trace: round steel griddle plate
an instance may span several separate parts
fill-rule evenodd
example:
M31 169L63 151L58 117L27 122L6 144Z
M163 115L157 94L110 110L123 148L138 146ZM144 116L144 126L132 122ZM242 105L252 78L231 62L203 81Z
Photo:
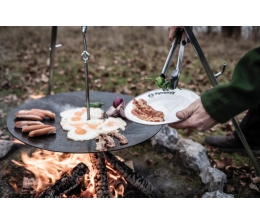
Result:
M64 131L60 125L60 112L75 107L83 107L86 101L86 95L84 91L80 92L70 92L57 94L48 96L27 102L10 112L7 121L7 127L10 133L17 139L31 146L57 152L76 153L80 153L101 152L96 150L96 140L78 141L74 141L67 138L67 131ZM34 108L49 110L56 114L55 120L45 118L42 122L56 127L56 134L54 134L36 137L28 137L28 133L22 133L21 128L14 128L15 122L24 119L18 119L13 115L20 110L29 110ZM154 126L149 126L133 122L126 119L127 125L123 132L120 128L120 133L124 135L128 140L128 145L120 145L117 139L115 139L116 147L109 149L109 151L119 150L125 148L138 144L152 137L161 129L162 125ZM132 100L131 96L106 92L89 92L89 98L90 102L100 102L105 103L101 108L106 112L108 108L112 105L113 101L116 97L121 97L127 103Z

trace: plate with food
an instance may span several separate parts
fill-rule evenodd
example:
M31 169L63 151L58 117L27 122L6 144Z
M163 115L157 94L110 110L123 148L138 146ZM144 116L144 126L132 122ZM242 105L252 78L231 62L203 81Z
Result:
M148 125L159 125L173 123L180 121L176 116L176 112L183 109L187 107L201 96L190 90L184 89L164 90L160 89L149 91L142 94L133 98L125 107L125 116L127 119L137 123Z

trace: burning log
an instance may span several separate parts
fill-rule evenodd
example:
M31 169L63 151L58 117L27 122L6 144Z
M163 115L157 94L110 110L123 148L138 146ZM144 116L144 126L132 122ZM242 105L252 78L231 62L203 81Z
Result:
M123 162L116 158L112 153L108 152L104 152L106 164L116 171L125 178L126 181L131 184L138 189L147 196L152 198L156 198L160 196L160 192L156 191L151 184L147 181L140 175L139 175L136 173Z
M96 193L98 198L110 198L110 197L107 172L105 162L104 154L102 153L91 153L89 154L92 165L96 172L96 174L94 178L95 183L95 187Z
M38 197L39 198L52 198L61 197L62 195L67 193L78 186L84 178L85 173L89 173L89 170L87 166L83 163L80 163L72 169L70 173L67 173L64 175L51 186L42 192Z

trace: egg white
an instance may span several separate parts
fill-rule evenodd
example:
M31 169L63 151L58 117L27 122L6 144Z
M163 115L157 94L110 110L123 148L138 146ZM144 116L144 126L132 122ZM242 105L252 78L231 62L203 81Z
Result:
M74 128L69 131L68 130L67 137L67 138L75 141L80 141L89 140L93 139L97 137L99 133L98 131L86 129L83 128L81 129L86 131L86 133L82 134L78 134L77 131L79 129L75 128Z
M125 128L127 124L123 119L119 118L116 118L110 117L105 120L104 121L102 127L102 131L106 133L112 131L119 130L117 129L125 130Z

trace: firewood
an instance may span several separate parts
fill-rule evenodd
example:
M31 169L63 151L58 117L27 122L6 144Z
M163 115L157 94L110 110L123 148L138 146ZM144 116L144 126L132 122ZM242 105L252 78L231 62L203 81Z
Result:
M71 171L70 173L67 173L64 175L51 186L46 189L39 195L38 194L38 198L53 198L62 197L62 196L78 186L84 178L84 175L90 172L87 166L83 163L78 163Z
M95 187L96 195L98 198L110 198L109 188L108 181L107 172L105 163L104 154L102 153L89 153L91 163L96 172L96 174L94 178L95 183Z
M115 156L112 153L108 152L104 152L106 164L116 171L125 178L126 181L131 184L138 189L148 197L153 198L161 197L160 196L160 192L154 189L154 187L140 175L136 173L123 162L121 161Z

